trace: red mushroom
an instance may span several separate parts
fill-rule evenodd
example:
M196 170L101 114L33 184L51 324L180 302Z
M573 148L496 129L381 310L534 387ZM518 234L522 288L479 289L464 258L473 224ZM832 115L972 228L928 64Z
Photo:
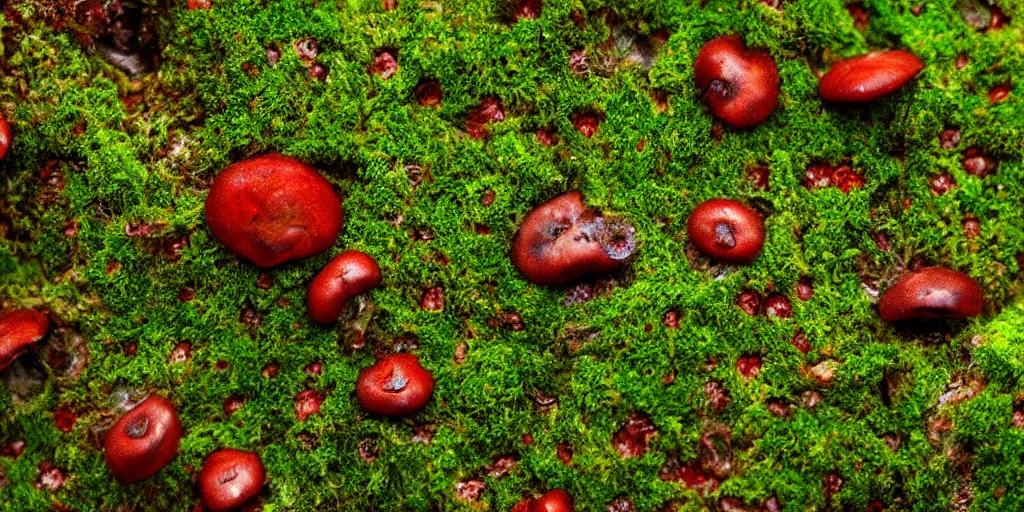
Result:
M49 321L44 314L30 309L22 309L0 313L0 370L4 369L31 346L43 339L49 328Z
M574 500L566 491L558 489L550 491L546 493L532 502L529 512L574 512Z
M875 100L896 91L907 83L923 69L924 63L913 54L905 50L876 51L865 55L844 60L833 66L821 79L819 86L819 93L824 100L832 102L867 102Z
M714 116L735 128L747 128L755 126L767 119L777 107L780 88L778 69L773 59L765 52L746 49L739 36L731 35L715 39L705 44L700 51L694 65L696 83Z
M307 303L310 317L315 321L322 324L329 324L337 321L346 303L352 298L375 288L381 284L381 271L375 260L367 254L352 250L338 255L319 272L309 285Z
M967 275L961 272L939 267L928 267L912 273L904 277L883 294L879 302L879 313L882 321L893 322L914 319L929 319L941 317L954 318L964 318L980 315L984 307L983 293L979 285Z
M265 474L264 468L258 455L252 452L229 449L222 449L209 455L205 462L199 477L199 487L203 502L207 508L214 512L226 511L238 508L258 494L264 484Z
M0 115L0 159L3 159L7 153L11 145L12 137L10 124Z
M531 282L545 285L565 283L589 273L603 273L613 271L621 267L636 248L633 226L618 218L600 216L593 210L585 206L581 194L575 191L561 195L536 208L526 216L512 243L511 258L514 266Z
M213 235L230 249L261 267L270 267L289 261L317 254L331 247L341 230L343 214L341 204L330 183L310 167L294 159L278 154L270 154L229 165L215 180L206 202L206 218Z
M175 407L168 399L158 395L152 395L119 419L107 434L104 445L104 454L106 463L112 474L121 482L132 483L149 478L173 460L177 453L182 433L182 428Z
M423 408L431 397L434 386L434 379L431 373L421 366L417 357L413 354L403 353L387 356L361 372L356 384L357 397L362 407L369 412L387 416L398 416L412 414Z
M737 201L726 199L711 199L699 205L691 214L687 224L687 228L690 239L701 252L715 259L730 263L747 264L753 261L761 251L765 240L765 232L762 218L758 213Z

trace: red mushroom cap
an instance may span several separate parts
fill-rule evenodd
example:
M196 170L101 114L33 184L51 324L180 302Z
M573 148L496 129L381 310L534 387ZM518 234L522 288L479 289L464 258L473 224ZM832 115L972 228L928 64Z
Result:
M431 397L434 387L434 379L431 373L421 366L417 357L413 354L403 353L388 356L362 371L357 381L356 388L357 397L362 407L369 412L389 416L396 416L412 414L423 408Z
M221 449L209 455L205 462L199 477L199 488L205 506L214 512L220 512L238 508L258 494L264 484L265 476L264 468L258 455L252 452L229 449Z
M315 321L322 324L328 324L336 321L345 305L352 298L375 288L381 284L381 271L375 260L367 254L355 250L345 252L337 256L316 275L309 285L307 303L310 317Z
M49 321L45 315L37 311L29 309L23 309L0 313L0 371L11 364L15 359L26 351L32 345L43 339L49 328Z
M833 66L821 79L819 86L819 93L824 100L832 102L869 102L894 92L906 84L923 69L924 65L916 56L905 50L876 51L865 55L844 60Z
M558 489L546 493L532 502L530 512L574 512L574 500L566 491Z
M106 435L104 446L104 454L106 463L112 474L121 482L132 483L149 478L173 460L178 451L182 428L175 407L168 399L158 395L152 395L119 419Z
M0 159L3 159L7 153L11 145L12 140L12 136L10 124L2 117L0 117Z
M780 89L778 69L773 59L765 52L746 49L739 35L730 35L711 40L702 47L694 64L696 84L702 92L704 99L716 117L735 128L747 128L755 126L767 119L777 107Z
M758 213L738 201L718 198L709 200L699 205L691 214L688 220L687 227L689 238L701 252L715 259L730 263L747 264L753 261L761 251L765 240L765 231L762 218Z
M330 183L309 166L289 157L278 154L270 154L229 165L216 177L206 202L206 219L213 234L230 249L261 267L271 267L290 260L303 258L317 254L332 246L341 230L343 216L341 204Z
M929 267L907 275L885 292L879 302L879 313L882 320L888 322L894 322L913 319L927 319L943 317L952 318L963 318L981 315L985 303L982 290L976 282L964 273L940 267Z
M621 219L600 216L584 205L581 193L574 191L557 197L537 207L526 216L512 243L511 256L513 265L530 281L542 285L561 284L590 273L601 273L613 271L621 267L635 249L634 228Z

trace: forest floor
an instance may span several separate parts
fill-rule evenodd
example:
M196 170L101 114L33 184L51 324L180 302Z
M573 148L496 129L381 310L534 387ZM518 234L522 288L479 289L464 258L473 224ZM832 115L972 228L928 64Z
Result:
M961 0L784 1L779 8L756 1L536 0L396 0L299 1L213 0L209 9L187 9L185 0L122 2L7 0L0 19L0 112L13 126L15 142L0 166L0 310L26 307L48 312L53 326L46 342L0 374L0 510L193 510L200 502L195 480L205 456L222 446L258 452L267 470L267 484L255 504L265 510L508 511L524 497L563 487L582 511L743 510L1024 510L1024 302L1020 298L1024 239L1024 0ZM316 167L342 196L346 226L331 251L264 271L225 250L205 226L204 203L212 178L231 162L270 152L281 152ZM536 286L522 279L508 259L509 242L526 212L554 196L575 188L591 206L635 224L639 247L625 271L559 287ZM781 76L780 106L766 122L751 130L733 130L711 118L694 83L693 62L703 43L730 33L773 56ZM115 481L103 462L102 436L126 407L153 392L169 397L186 429L178 457L150 480L128 486ZM966 272L982 286L988 306L979 318L901 329L878 320L876 297L909 269L938 264ZM838 107L818 99L817 78L837 60L884 48L907 48L926 63L918 78L897 93L865 107ZM717 265L697 255L687 240L686 219L696 205L715 196L739 199L764 214L768 241L750 266ZM412 350L438 382L424 411L398 420L363 413L353 394L357 374L380 354ZM381 264L384 284L358 301L335 327L316 326L305 313L306 284L336 253L350 249L365 251ZM748 315L736 302L744 300L785 297L793 316ZM816 188L807 175L846 167L842 179ZM988 166L983 176L968 174L964 164Z

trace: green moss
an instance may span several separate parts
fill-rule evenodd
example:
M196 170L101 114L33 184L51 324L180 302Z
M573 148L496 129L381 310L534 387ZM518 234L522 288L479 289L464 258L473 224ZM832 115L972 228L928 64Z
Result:
M40 394L14 401L9 369L0 398L0 441L26 440L21 459L1 458L0 509L48 510L58 502L77 510L189 510L198 500L194 477L207 453L224 446L257 450L268 469L264 510L508 510L525 495L561 486L575 495L579 510L601 510L621 496L650 511L674 502L687 511L711 508L726 495L757 505L775 495L786 510L864 509L874 499L894 510L949 510L959 488L971 489L971 510L1020 510L1024 432L1009 423L1022 389L1024 307L1017 256L1024 251L1024 159L1022 2L999 2L1013 22L986 34L966 26L954 1L921 2L866 1L870 27L862 34L839 0L787 1L782 14L756 1L545 1L542 19L510 24L505 0L399 2L398 10L383 12L378 1L216 1L212 11L159 10L160 70L133 82L52 23L59 11L48 2L13 0L1 22L0 109L16 128L15 147L0 167L0 298L4 307L48 307L61 326L79 330L88 342L89 364L76 379L52 370ZM268 271L275 285L257 288L261 271L229 254L206 230L202 209L208 181L230 162L268 151L280 151L315 165L344 195L345 228L333 251ZM566 289L531 286L518 276L507 259L508 242L527 210L572 187L583 191L590 204L635 223L641 247L610 293L585 303L565 305ZM783 86L779 110L756 130L723 130L719 141L693 83L692 62L704 41L735 31L777 59ZM884 285L912 262L962 268L983 284L990 307L982 319L949 325L948 336L907 333L880 323L862 284L869 277ZM178 458L146 484L119 486L106 469L94 433L113 418L112 395L127 390L167 394L178 407L187 432ZM692 268L686 256L685 220L696 204L717 195L740 198L769 213L765 251L753 264L723 274ZM374 307L365 349L353 350L343 329L313 326L304 313L305 284L334 254L354 247L380 261L385 284L368 295ZM431 405L413 418L385 421L362 414L351 393L358 371L402 337L416 340L423 363L439 379ZM835 60L882 47L908 47L928 64L914 85L865 109L830 107L818 101L816 72ZM701 435L713 421L731 428L735 470L717 491L706 496L658 477L665 459L697 460ZM664 28L670 34L650 69L614 61L606 11L640 38ZM800 185L809 162L849 163L867 177L864 189L809 191ZM646 456L622 460L611 437L637 410L649 414L658 430ZM745 290L783 292L794 301L791 321L747 317L733 302ZM506 116L483 142L466 137L463 119L487 96L501 99ZM317 38L328 79L314 82L291 45L303 36ZM960 159L968 146L982 147L999 162L998 172L983 179L964 174ZM957 374L981 378L985 390L960 404L937 404ZM398 48L399 73L387 81L367 73L376 48ZM297 422L293 397L307 388L327 394L321 414ZM59 491L36 490L38 463L50 460L70 477ZM822 402L781 419L768 412L768 399L799 405L804 391L820 391ZM426 78L438 79L445 95L439 109L419 107L413 91ZM599 112L605 121L590 140L575 132L570 116L581 109ZM455 483L474 477L488 484L476 506L456 500ZM747 384L734 367L745 354L762 354L764 370ZM829 358L839 363L831 386L818 385L805 370ZM421 311L420 296L431 285L445 288L444 312ZM504 478L487 477L486 466L501 455L515 455L520 463ZM708 381L720 382L732 401L716 413L703 392ZM770 190L757 190L745 177L752 164L771 167ZM59 405L78 412L72 432L57 431L51 415ZM579 77L568 67L570 53L586 48L593 71ZM958 186L941 197L930 193L929 178L947 171ZM941 149L937 135L948 126L962 130L958 149ZM845 481L830 505L823 493L822 479L832 473ZM805 276L815 283L811 301L796 301L795 284ZM191 343L191 360L169 364L168 355L181 342ZM221 407L227 395L241 396L246 404L228 420ZM960 223L968 214L978 217L982 235L969 240ZM987 90L1009 81L1010 99L990 105ZM163 225L151 236L128 237L127 224ZM174 262L162 250L170 238L189 238ZM516 332L491 320L519 313L526 329ZM799 328L813 348L806 357L789 344ZM542 128L556 132L559 144L545 148L533 133ZM430 445L411 440L422 424L437 428ZM930 420L949 418L951 432L930 437ZM557 408L539 414L536 394L558 397ZM358 448L371 441L380 452L373 463L362 460ZM560 442L575 447L571 466L556 456ZM682 312L678 330L661 325L668 310ZM241 323L245 307L263 316L258 327ZM42 178L43 168L59 171L62 188ZM411 184L406 166L419 166L423 183ZM951 447L967 453L966 466L949 459ZM280 63L267 63L266 47L280 49ZM302 370L315 360L325 367L318 377ZM261 375L271 362L281 367L274 380ZM176 298L185 286L196 292L189 303ZM886 435L901 439L897 452L886 446ZM496 194L490 207L479 200L487 190ZM466 346L465 361L454 361L460 343ZM890 251L874 243L884 232ZM956 70L961 53L971 62Z

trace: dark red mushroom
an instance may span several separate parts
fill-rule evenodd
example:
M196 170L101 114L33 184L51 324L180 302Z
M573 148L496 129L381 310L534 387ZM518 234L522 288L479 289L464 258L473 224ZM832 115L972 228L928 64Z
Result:
M711 199L699 205L689 217L687 228L690 239L701 252L715 259L730 263L747 264L753 261L761 251L765 240L765 232L762 218L758 213L735 200L723 199Z
M550 491L546 493L532 502L529 512L574 512L574 500L566 491L558 489Z
M413 354L403 353L387 356L361 372L356 384L356 393L361 406L369 412L389 416L398 416L412 414L423 408L431 397L434 386L434 379L431 373L421 366L417 357Z
M0 313L0 370L4 369L31 346L41 340L46 334L49 328L49 321L45 315L37 311L29 309L22 309Z
M343 217L341 204L330 183L310 167L294 159L278 154L271 154L231 164L219 174L213 184L206 202L206 218L212 233L230 249L261 267L271 267L287 261L315 255L329 248L334 242L341 230Z
M106 463L112 474L122 483L133 483L149 478L173 460L177 454L182 433L182 428L175 407L167 398L157 395L152 395L120 418L106 435L104 446L104 455Z
M695 62L695 81L715 117L736 128L748 128L758 125L770 116L777 106L779 94L779 76L777 67L770 55L765 52L746 49L739 35L729 35L712 40L702 47Z
M352 250L338 255L317 274L309 285L307 303L310 317L318 323L327 324L337 321L346 303L354 297L379 286L381 282L381 271L375 260L367 254Z
M531 211L524 220L512 243L511 254L512 263L526 279L537 284L548 285L565 283L589 273L606 273L620 268L635 249L635 228L620 218L602 216L585 205L581 193L573 191L554 198Z
M938 267L928 267L912 273L904 277L884 293L879 303L879 313L882 321L893 322L914 319L928 319L941 317L956 318L974 317L981 314L984 306L983 294L979 285L967 275L961 272Z
M209 455L205 462L199 477L199 487L203 502L207 508L214 512L232 510L240 507L259 493L264 483L265 475L264 468L258 455L252 452L229 449L221 449Z
M7 153L11 145L12 137L10 124L0 115L0 159L3 159Z
M913 54L904 50L876 51L875 52L841 61L832 67L821 79L819 86L819 93L824 100L832 102L867 102L875 100L896 91L907 83L923 69L924 63Z

